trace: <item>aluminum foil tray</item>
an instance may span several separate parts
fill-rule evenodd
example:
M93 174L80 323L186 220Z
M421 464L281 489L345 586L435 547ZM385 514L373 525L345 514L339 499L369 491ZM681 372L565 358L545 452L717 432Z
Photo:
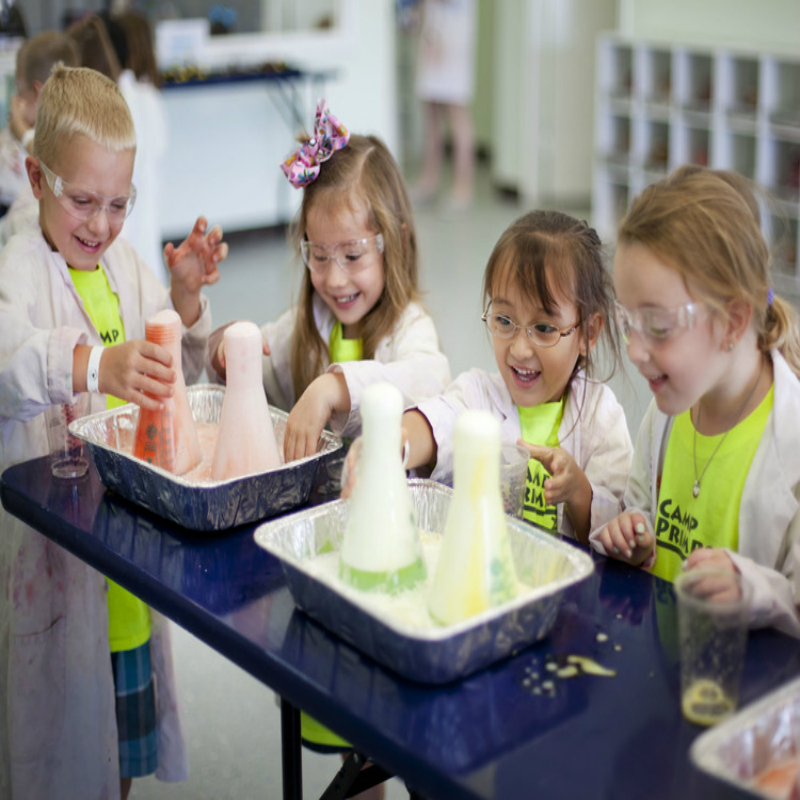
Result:
M306 503L315 484L320 464L342 447L341 439L325 430L322 435L320 450L316 455L295 461L278 469L224 481L194 483L131 456L132 444L140 408L133 403L76 420L69 425L70 433L85 441L102 482L121 496L193 531L215 533L292 510ZM210 384L198 384L188 387L189 402L196 422L214 423L219 421L226 387ZM288 413L270 407L277 442L281 449Z
M735 787L745 794L753 797L788 800L798 796L792 793L791 785L797 778L796 764L800 742L800 678L791 681L741 710L699 736L690 748L690 758L699 769Z
M588 554L546 532L511 517L506 517L518 578L534 588L511 601L455 625L429 629L406 627L376 617L367 604L361 605L342 595L334 586L309 574L308 560L319 553L338 549L347 523L348 501L337 500L260 525L255 532L256 542L282 561L286 580L296 604L316 620L367 655L406 678L420 682L438 684L459 679L489 665L546 636L555 621L565 589L591 575L594 563ZM408 481L416 509L418 528L442 535L453 490L434 481L414 478Z

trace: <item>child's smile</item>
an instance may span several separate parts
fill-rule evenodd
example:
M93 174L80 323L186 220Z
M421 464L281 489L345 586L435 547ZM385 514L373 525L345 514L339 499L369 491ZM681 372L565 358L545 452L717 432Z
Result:
M124 219L112 219L107 208L102 208L91 219L80 219L68 209L54 193L40 164L38 172L40 179L33 192L40 201L40 224L44 235L51 247L62 255L69 266L82 270L93 270L104 253L121 231ZM93 193L107 197L123 197L130 194L134 155L134 150L112 152L82 135L76 135L60 152L57 164L46 165L51 171L65 182L86 190L86 198Z
M524 407L559 401L563 396L583 348L580 328L560 338L553 347L543 347L532 342L525 329L530 326L544 324L553 328L568 330L579 322L577 309L574 303L557 296L558 307L548 312L526 299L512 286L504 286L502 293L492 295L491 313L502 315L521 327L509 338L493 337L494 352L498 368L515 404Z
M356 260L347 248L339 252L336 258L331 258L325 269L321 271L310 270L311 282L317 292L343 326L345 336L353 339L353 328L378 302L383 292L385 282L383 256L374 246ZM326 204L315 205L309 209L306 227L306 238L327 254L334 245L365 240L373 241L377 233L368 226L366 209L352 210L346 206L332 209Z

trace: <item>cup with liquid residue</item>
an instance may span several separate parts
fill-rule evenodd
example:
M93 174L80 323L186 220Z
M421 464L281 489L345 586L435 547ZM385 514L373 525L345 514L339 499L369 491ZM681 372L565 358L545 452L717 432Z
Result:
M50 405L45 412L45 417L49 449L51 456L51 470L54 477L64 480L72 480L81 478L87 474L89 464L83 441L69 434L68 427L71 422L86 415L89 408L90 395L86 393L77 394L72 403Z
M680 574L674 584L677 597L680 665L681 701L684 717L692 723L707 726L714 725L735 711L738 703L739 689L747 642L752 589L740 574L723 570L696 568Z
M529 452L523 445L508 443L501 446L500 459L500 479L501 491L505 513L520 519L523 517L525 493L527 485Z

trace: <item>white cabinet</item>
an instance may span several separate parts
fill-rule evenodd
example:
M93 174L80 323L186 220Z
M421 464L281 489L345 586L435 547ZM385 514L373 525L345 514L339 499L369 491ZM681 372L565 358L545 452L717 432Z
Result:
M800 55L626 38L615 33L599 36L597 51L594 142L593 199L594 223L604 240L613 240L618 223L634 197L644 188L681 164L692 163L739 172L769 190L770 198L763 205L763 227L774 253L776 288L800 294L800 266L798 259L800 204Z

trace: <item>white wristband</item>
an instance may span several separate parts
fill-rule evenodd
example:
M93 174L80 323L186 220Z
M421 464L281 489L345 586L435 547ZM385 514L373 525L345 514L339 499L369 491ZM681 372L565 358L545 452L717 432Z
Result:
M21 138L21 144L24 149L28 151L30 150L30 146L34 138L34 128L30 128L24 132Z
M88 361L86 380L88 393L95 393L99 391L99 375L100 361L105 348L102 346L93 346Z

